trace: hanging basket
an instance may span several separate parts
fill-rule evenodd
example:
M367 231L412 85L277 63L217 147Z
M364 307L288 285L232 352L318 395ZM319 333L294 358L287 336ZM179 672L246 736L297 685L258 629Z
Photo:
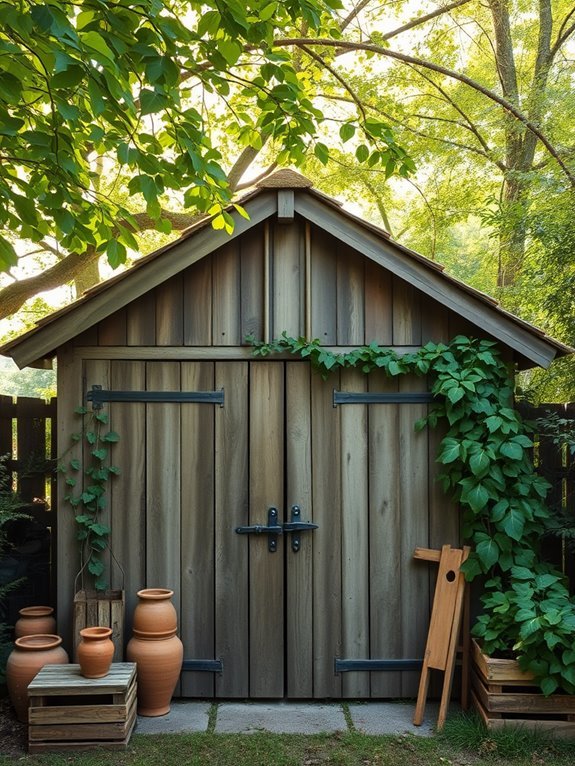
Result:
M121 573L121 588L99 591L78 586L83 586L83 567L75 578L75 588L73 618L73 652L74 662L78 663L77 648L81 640L80 631L85 628L98 626L111 628L112 632L110 637L114 645L113 662L122 662L124 651L124 630L125 608L124 573L122 568L112 553L112 558Z

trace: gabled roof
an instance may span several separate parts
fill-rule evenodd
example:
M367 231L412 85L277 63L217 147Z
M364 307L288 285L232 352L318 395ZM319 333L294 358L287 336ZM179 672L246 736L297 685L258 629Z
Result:
M20 367L37 364L54 356L59 347L159 284L174 276L217 249L272 216L287 217L296 213L412 285L443 305L477 325L533 364L547 367L555 357L574 353L573 349L547 336L544 332L501 308L494 299L447 274L442 266L393 241L388 233L345 210L338 201L313 188L311 181L293 170L283 169L265 178L239 201L250 217L247 221L232 206L229 210L236 227L231 235L211 227L211 220L205 217L188 229L174 242L136 261L131 268L93 287L74 302L40 320L32 330L0 347L0 354L10 355Z

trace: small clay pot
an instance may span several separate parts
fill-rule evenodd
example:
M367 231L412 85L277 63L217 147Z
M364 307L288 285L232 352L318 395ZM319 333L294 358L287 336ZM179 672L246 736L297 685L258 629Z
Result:
M53 615L54 609L49 606L30 606L19 610L20 617L16 622L14 630L15 638L18 638L29 635L48 634L55 635L56 627L56 621Z
M6 669L6 677L8 692L12 703L15 709L18 720L24 723L28 723L28 702L27 687L44 665L51 664L67 664L69 660L67 653L61 646L62 638L54 634L39 634L17 638L15 644L15 648L8 657Z
M112 629L108 627L95 626L97 627L88 627L80 630L81 640L77 648L77 656L81 674L87 678L100 678L105 677L108 673L111 665L114 652L114 645L110 638L112 634Z

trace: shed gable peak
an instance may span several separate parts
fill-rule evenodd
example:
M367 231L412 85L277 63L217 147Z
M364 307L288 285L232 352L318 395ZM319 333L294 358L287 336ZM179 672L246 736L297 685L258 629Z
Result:
M308 188L313 187L313 182L309 179L301 174L289 168L282 168L265 177L256 183L257 188L285 189Z

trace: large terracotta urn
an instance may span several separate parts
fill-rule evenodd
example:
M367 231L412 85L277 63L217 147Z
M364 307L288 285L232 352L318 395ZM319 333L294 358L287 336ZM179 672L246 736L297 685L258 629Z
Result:
M20 617L16 622L14 630L15 638L18 638L29 635L48 634L55 634L56 628L56 621L53 615L54 609L49 606L30 606L19 610Z
M77 649L77 656L81 674L87 678L102 678L108 674L114 653L114 645L111 639L112 629L104 626L86 627L80 630L81 640Z
M53 664L67 664L69 660L67 653L62 647L62 638L54 634L39 634L35 635L25 636L16 639L15 646L7 660L6 673L7 686L10 699L15 709L18 720L24 723L28 723L28 704L27 687L44 665Z
M177 635L177 613L171 601L173 590L155 588L142 590L137 593L139 600L134 613L133 626L133 635L127 646L127 660L137 664L138 704L138 714L145 716L160 716L169 713L171 699L181 671L183 656L183 645Z

